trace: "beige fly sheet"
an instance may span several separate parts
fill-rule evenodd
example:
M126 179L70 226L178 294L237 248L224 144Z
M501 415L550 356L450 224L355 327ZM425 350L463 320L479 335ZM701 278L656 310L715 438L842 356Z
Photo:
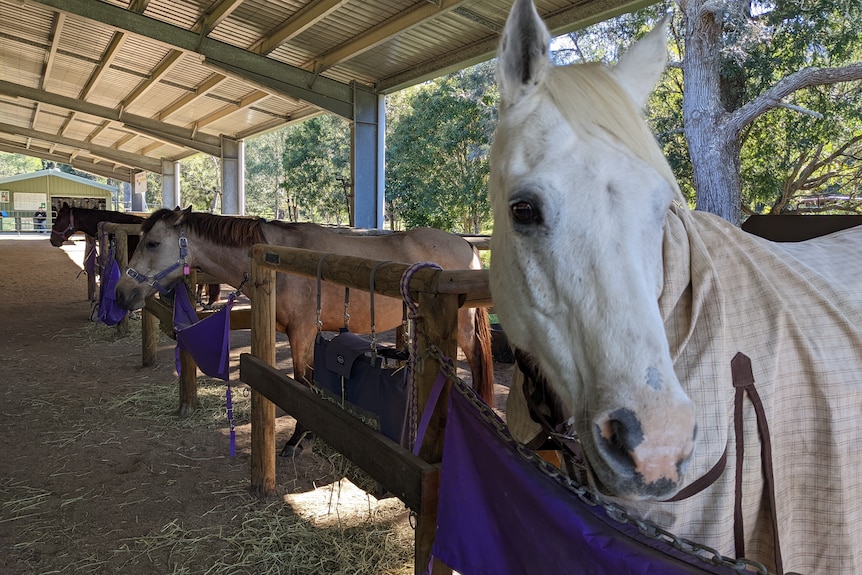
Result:
M683 501L669 503L617 501L635 514L655 522L679 536L710 546L727 556L735 556L734 517L736 450L731 360L739 351L751 359L755 386L763 404L770 432L777 522L784 571L806 574L862 574L862 421L862 226L801 243L774 243L744 232L713 215L672 207L664 229L664 285L659 301L676 373L697 410L698 436L694 457L685 475L685 485L706 474L727 451L725 473L707 489ZM743 413L745 451L741 485L745 556L774 570L773 529L761 456L761 443L752 403L746 398ZM523 424L522 393L510 393L509 421L519 439L529 438Z

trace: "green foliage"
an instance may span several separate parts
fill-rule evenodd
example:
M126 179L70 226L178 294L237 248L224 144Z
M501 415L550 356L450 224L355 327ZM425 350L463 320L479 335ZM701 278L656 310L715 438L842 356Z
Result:
M285 148L285 142L284 129L279 129L245 141L245 174L246 213L270 219L282 215L277 211L286 209L285 199L286 195L285 190L281 186L284 176L282 161Z
M180 161L180 197L181 207L185 208L191 205L195 211L203 211L216 212L216 207L221 208L220 198L221 194L221 163L219 158L203 154L198 154Z
M753 211L797 208L799 196L825 194L854 197L862 193L859 182L862 178L862 147L857 141L834 158L830 157L862 132L862 81L799 90L784 100L798 109L779 108L762 115L742 133L741 171L743 203ZM862 60L862 3L843 0L769 0L731 5L723 13L724 29L720 75L722 104L729 113L751 101L780 80L807 66L835 67ZM695 198L692 165L682 123L683 83L681 68L673 64L680 62L685 50L681 38L685 24L673 3L664 2L595 25L553 40L554 58L559 62L586 60L616 61L626 46L656 25L663 14L673 11L669 42L671 63L648 102L647 119L665 153L683 192L693 206ZM785 204L787 192L797 198ZM855 209L856 202L851 202L846 209Z
M292 220L347 224L349 220L349 191L337 178L350 182L350 135L348 122L338 117L329 115L322 115L287 128L284 133L284 151L282 164L284 176L280 184L286 203L287 219Z
M760 117L743 135L741 170L743 181L743 202L750 210L776 212L806 208L799 202L806 196L842 196L852 198L843 208L854 211L857 203L854 199L862 193L859 183L862 173L859 160L862 148L857 142L832 159L831 154L862 133L862 109L858 104L862 96L862 82L855 82L819 86L797 91L784 100L796 109L778 108ZM761 6L761 15L749 22L752 41L744 42L736 65L746 72L745 97L750 100L779 80L804 67L837 67L862 60L862 2L783 0Z
M42 161L33 157L10 153L0 152L0 177L5 177L30 173L44 169Z
M408 228L427 226L464 233L479 233L489 227L490 209L487 192L489 170L488 155L496 117L497 94L493 78L493 64L485 63L425 84L389 100L386 169L386 200L389 217L401 221Z

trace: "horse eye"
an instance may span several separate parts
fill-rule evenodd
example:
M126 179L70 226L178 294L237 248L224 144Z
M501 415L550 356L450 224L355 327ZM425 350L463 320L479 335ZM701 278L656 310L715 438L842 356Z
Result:
M147 241L146 244L146 248L149 249L154 249L158 247L159 246L159 242L153 241Z
M539 215L538 210L535 210L533 205L526 201L520 201L513 204L510 208L513 218L519 223L527 224L532 223L539 223Z

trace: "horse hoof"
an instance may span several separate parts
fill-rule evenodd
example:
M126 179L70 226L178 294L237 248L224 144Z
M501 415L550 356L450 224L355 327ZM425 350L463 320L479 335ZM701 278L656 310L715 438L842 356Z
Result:
M293 445L285 444L280 453L278 454L282 457L289 458L294 458L300 456L304 450L302 444Z

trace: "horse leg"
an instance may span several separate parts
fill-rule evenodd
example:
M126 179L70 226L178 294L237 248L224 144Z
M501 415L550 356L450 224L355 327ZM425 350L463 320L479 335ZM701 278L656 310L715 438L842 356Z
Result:
M294 379L300 383L308 386L312 380L313 374L312 364L313 358L313 334L312 341L308 341L307 334L288 334L294 366ZM310 450L314 439L313 433L304 426L297 420L293 434L287 441L280 452L280 456L291 458L298 456L306 449Z
M208 297L207 306L211 306L218 301L220 294L221 288L221 284L217 283L211 283L207 285L207 291Z
M459 310L458 327L458 338L460 347L464 352L472 373L472 386L480 397L490 406L494 408L494 376L490 326L487 308L463 308Z

